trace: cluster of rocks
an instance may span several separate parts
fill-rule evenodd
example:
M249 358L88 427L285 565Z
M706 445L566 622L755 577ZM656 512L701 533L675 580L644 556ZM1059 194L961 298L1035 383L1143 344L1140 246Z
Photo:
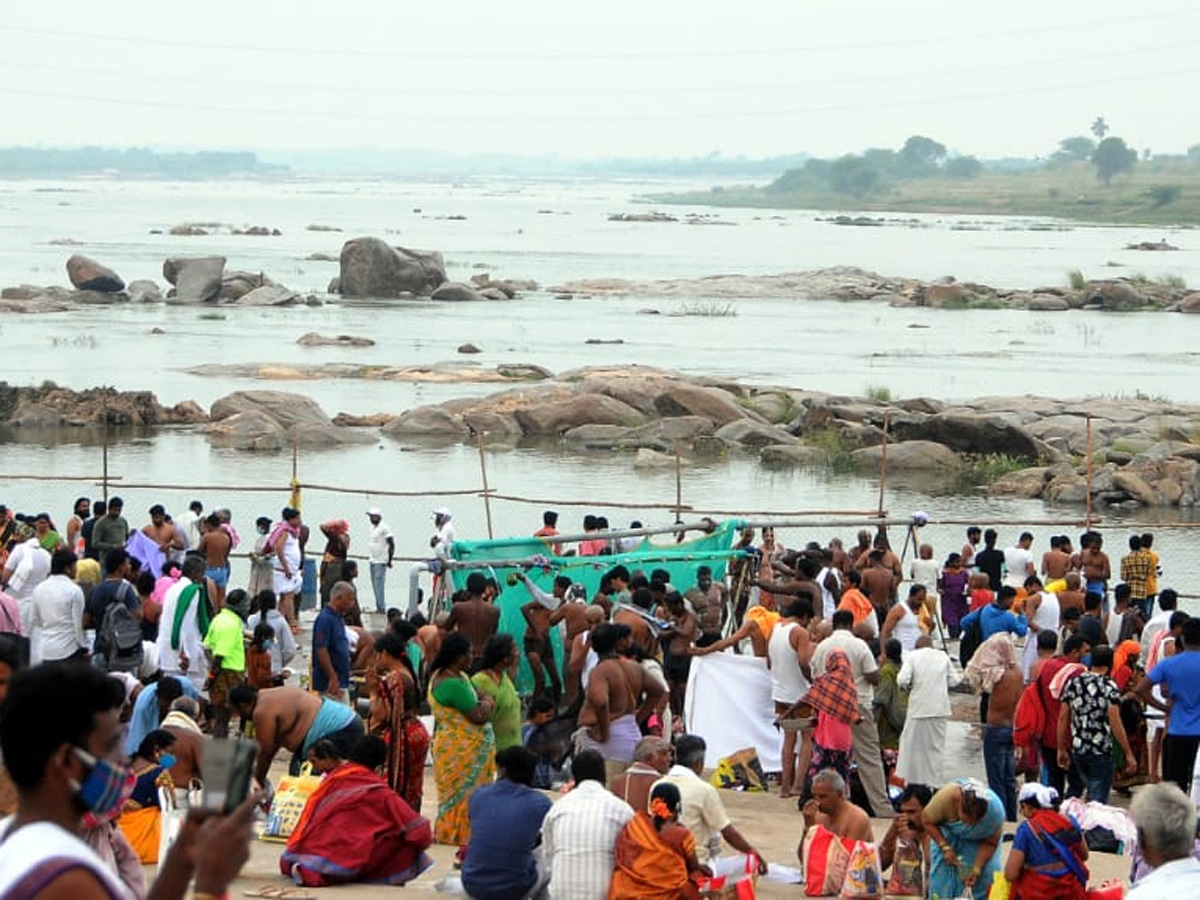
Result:
M888 473L922 473L959 480L975 461L998 461L1007 472L990 484L990 492L1068 504L1092 501L1101 506L1194 506L1200 497L1200 408L1146 399L1066 401L1033 397L990 397L953 405L922 397L891 402L782 387L762 387L641 367L579 369L556 377L536 367L488 370L461 366L396 369L339 365L321 367L321 377L393 377L398 380L493 381L543 379L540 383L413 408L397 415L329 416L308 396L280 391L240 391L217 400L208 413L191 401L165 409L150 392L72 391L53 386L16 387L0 381L0 425L34 428L79 425L201 425L214 444L248 450L275 450L293 446L329 447L375 441L374 428L396 440L472 441L484 434L490 443L552 442L572 452L628 452L636 466L675 465L675 452L699 459L730 454L753 455L766 467L855 467L865 472L879 472L886 446ZM312 378L313 372L293 367L275 377Z
M172 236L207 236L211 234L228 234L236 236L281 236L283 232L279 229L260 225L249 226L242 228L231 226L225 226L219 223L185 223L171 228L168 233ZM152 230L151 234L160 234L161 230Z
M351 298L385 299L404 298L428 298L435 301L452 302L502 301L511 299L524 290L537 290L537 283L530 281L494 281L486 274L473 276L469 283L450 281L447 276L444 258L440 252L419 250L390 245L380 238L364 237L345 241L339 257L340 273L328 284L328 292Z
M759 276L724 275L696 278L638 281L623 279L591 279L572 281L547 289L559 293L730 300L743 299L814 299L885 302L894 307L923 307L953 309L1008 308L1042 311L1063 311L1075 309L1110 311L1158 309L1200 314L1200 293L1164 282L1129 279L1091 280L1078 287L1043 286L1028 290L1005 289L971 282L960 282L950 277L934 282L902 278L890 278L856 267L837 266L818 270Z

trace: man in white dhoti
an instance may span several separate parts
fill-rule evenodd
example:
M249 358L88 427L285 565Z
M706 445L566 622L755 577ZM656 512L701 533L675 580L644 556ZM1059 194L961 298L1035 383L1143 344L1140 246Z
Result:
M936 786L944 783L943 770L947 723L951 713L948 691L961 680L955 671L946 652L933 648L931 637L924 635L917 639L916 648L906 656L897 678L899 689L910 692L907 716L900 740L896 776L906 782Z

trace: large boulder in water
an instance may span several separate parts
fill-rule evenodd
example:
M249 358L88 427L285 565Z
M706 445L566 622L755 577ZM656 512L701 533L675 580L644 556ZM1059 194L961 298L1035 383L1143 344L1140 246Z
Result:
M280 391L241 391L219 398L212 406L210 413L211 422L205 430L216 443L237 449L270 450L285 448L294 444L318 447L334 445L373 442L373 437L335 426L320 406L306 396Z
M654 399L654 406L659 415L666 417L688 415L700 416L709 420L719 427L747 417L747 413L727 391L680 381L667 384L662 392Z
M426 296L446 281L445 264L440 253L415 250L391 246L381 239L368 237L354 238L344 244L340 256L339 291L345 297L395 297L402 293Z
M892 432L899 441L925 440L942 444L956 452L980 454L1002 454L1025 459L1036 459L1040 456L1041 448L1036 438L1025 429L998 416L976 414L941 413L930 416L892 422Z
M469 285L457 282L446 282L435 289L430 296L432 300L448 302L476 302L488 300L481 293ZM500 299L508 299L503 297Z
M470 434L470 429L461 416L436 405L428 405L409 410L391 420L382 430L383 435L394 437L410 436L465 437Z
M67 274L73 286L80 290L114 293L125 289L125 283L115 271L84 255L77 254L70 257L66 263Z
M163 277L176 288L171 302L183 304L208 302L217 299L221 291L226 259L220 255L208 257L173 257L165 260L163 266Z
M642 424L645 418L634 408L616 399L601 394L579 394L563 400L547 402L514 410L513 414L526 434L543 436L560 435L574 428L587 424L634 426Z
M899 471L931 471L951 469L958 465L959 461L955 453L944 445L933 441L916 440L887 445L887 468ZM879 468L882 462L884 450L883 445L854 450L851 455L856 467L874 470Z

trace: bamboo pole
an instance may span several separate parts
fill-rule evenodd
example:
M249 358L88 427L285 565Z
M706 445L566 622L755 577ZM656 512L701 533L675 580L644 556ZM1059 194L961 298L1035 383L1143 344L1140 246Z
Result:
M487 530L489 539L494 539L493 525L490 501L490 491L486 466L484 442L484 432L479 432L478 437L478 447L480 468L483 488L483 497Z
M682 520L682 489L681 458L678 438L673 443L674 454L676 491L675 514L676 521Z
M107 389L102 389L101 394L102 428L102 496L106 504L109 498L108 485L109 481L108 470L108 439L109 435L108 428Z
M1086 516L1085 520L1086 528L1090 531L1092 523L1092 502L1093 466L1093 443L1092 416L1090 412L1086 416L1086 452L1087 456L1086 467Z
M887 454L890 417L890 413L885 412L883 423L881 454L881 472L879 490L877 514L881 520L885 514L884 506L887 478Z

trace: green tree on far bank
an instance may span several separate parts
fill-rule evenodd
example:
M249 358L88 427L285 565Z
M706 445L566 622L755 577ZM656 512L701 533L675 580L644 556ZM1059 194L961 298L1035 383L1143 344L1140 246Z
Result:
M1052 159L1058 162L1082 162L1090 159L1096 147L1096 142L1087 136L1073 136L1060 141L1058 150L1053 155Z
M922 135L914 135L909 137L897 155L903 174L910 177L922 177L935 173L940 165L946 160L947 150L944 144Z
M1106 122L1102 116L1096 118L1090 127L1091 133L1096 137L1097 141L1104 141L1111 130L1110 126Z
M1137 152L1128 146L1123 139L1114 136L1104 138L1096 147L1092 154L1091 160L1097 171L1097 178L1107 186L1115 175L1131 172L1137 160Z

